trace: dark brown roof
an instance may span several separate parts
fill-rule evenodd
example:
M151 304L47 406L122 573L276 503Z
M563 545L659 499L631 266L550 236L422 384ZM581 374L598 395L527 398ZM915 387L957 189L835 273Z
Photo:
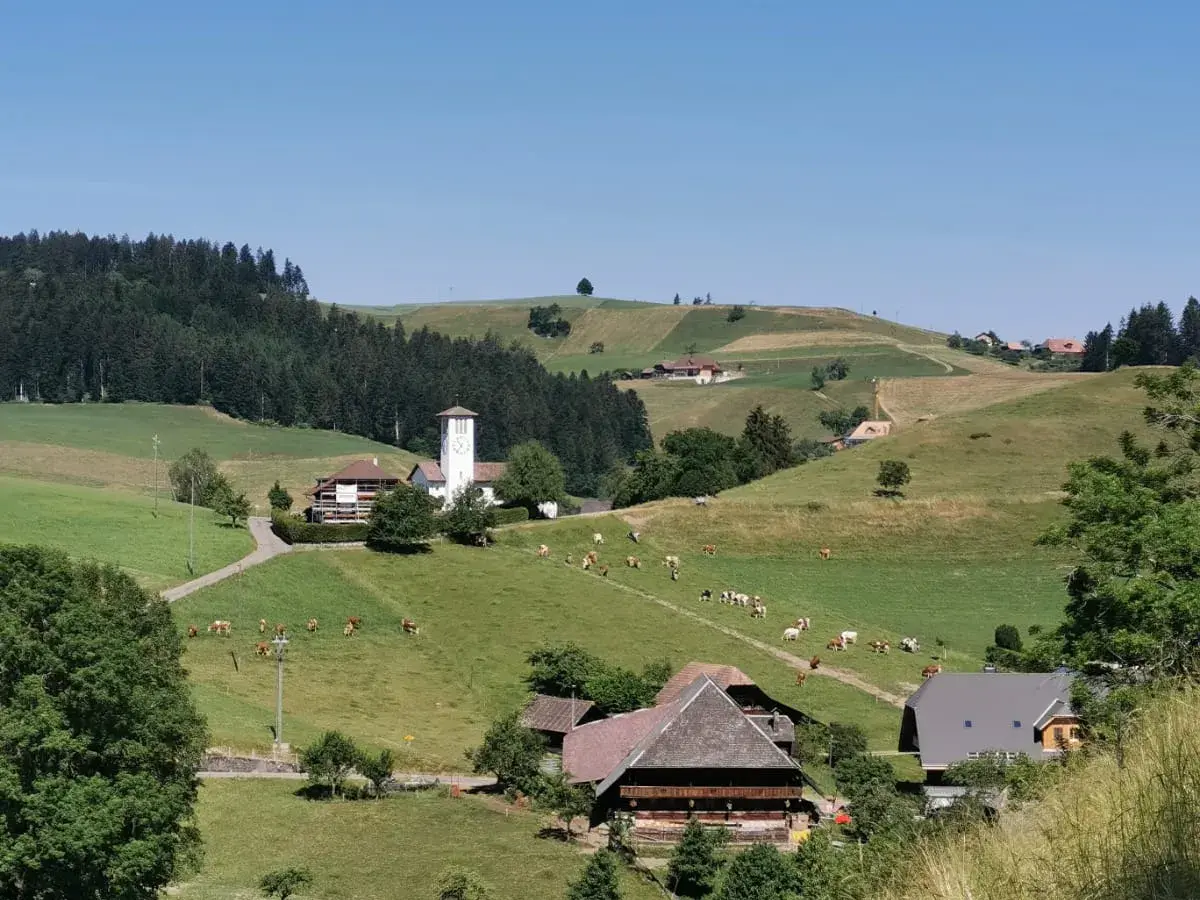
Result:
M653 709L667 711L597 787L596 794L603 794L628 770L659 769L781 769L799 771L799 765L745 715L724 689L709 677L701 675L671 704Z
M792 743L795 739L795 725L789 717L782 714L773 715L769 714L751 714L747 717L774 742Z
M474 465L474 482L487 483L493 482L501 477L504 473L506 469L507 463L503 462L476 462Z
M564 738L562 769L569 774L573 782L599 782L605 778L655 726L674 711L673 704L634 711L596 722L583 725L567 733Z
M564 734L572 730L594 705L591 701L556 697L538 694L532 699L523 712L521 718L522 724L531 729Z
M340 471L324 479L309 493L315 493L327 489L340 481L387 481L398 482L399 478L385 472L374 462L370 460L359 460L352 463Z
M432 460L419 461L410 474L409 479L419 470L423 473L427 481L431 483L442 483L446 480L438 463Z
M690 685L701 675L707 675L724 690L732 686L752 686L756 683L740 670L733 666L713 664L691 661L666 683L655 698L656 705L673 702Z
M664 362L662 365L664 369L670 370L677 369L710 368L716 370L722 370L720 365L714 358L698 355L692 355L679 358L671 362Z
M440 417L464 417L462 416L476 417L478 414L461 406L455 405L437 414Z

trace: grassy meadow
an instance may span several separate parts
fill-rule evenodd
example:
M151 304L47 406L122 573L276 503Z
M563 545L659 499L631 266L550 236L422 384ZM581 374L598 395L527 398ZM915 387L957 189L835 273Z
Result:
M293 866L310 868L315 882L297 896L310 900L385 900L434 897L437 877L450 865L473 868L494 888L497 900L559 900L587 861L582 853L560 841L535 836L545 820L532 813L504 809L473 797L453 798L431 793L360 802L316 802L297 797L297 782L222 780L203 783L197 815L206 853L199 872L169 889L170 895L185 900L224 900L259 896L257 880L268 871ZM626 900L646 900L661 895L658 889L629 872L623 872L621 890Z

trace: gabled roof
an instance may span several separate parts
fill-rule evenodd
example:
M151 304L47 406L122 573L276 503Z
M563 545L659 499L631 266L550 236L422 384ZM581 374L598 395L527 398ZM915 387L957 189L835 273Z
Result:
M461 406L455 405L437 414L438 417L477 417L478 414Z
M630 769L784 769L799 772L799 765L746 716L724 689L709 677L701 675L671 704L653 709L668 713L655 722L631 750L596 788L597 795L603 794Z
M686 665L664 685L655 698L655 704L660 705L673 702L702 675L706 675L725 691L731 686L752 686L756 683L742 671L733 666L714 664L692 661Z
M968 758L968 753L991 751L1021 752L1036 760L1043 758L1043 747L1036 739L1037 722L1059 702L1068 705L1073 676L1066 673L1033 674L1017 673L943 673L930 678L906 702L906 717L910 709L915 716L918 748L923 768L941 768Z
M598 782L603 780L657 724L675 711L671 704L638 710L580 726L566 733L564 740L562 769L569 774L573 782Z
M769 714L747 714L748 718L774 742L792 743L795 739L795 725L788 716L780 713L774 715Z
M340 471L322 480L310 493L315 493L327 489L340 481L399 481L398 477L386 473L373 460L359 460L350 464Z
M1075 712L1068 699L1056 698L1032 724L1037 729L1043 729L1053 718L1061 716L1074 716Z
M847 438L854 440L856 439L861 440L872 439L878 437L885 437L890 434L891 422L882 420L868 420L860 423Z
M526 707L521 716L521 724L531 729L565 734L573 729L584 717L594 705L591 701L557 697L537 694Z
M507 463L503 462L476 462L474 465L474 481L478 483L488 483L493 482L501 477L506 470Z
M1085 351L1082 343L1076 339L1070 338L1047 338L1043 345L1052 353L1076 353L1081 354Z
M417 463L410 474L409 479L411 481L414 474L419 471L423 474L426 480L431 483L445 483L445 478L438 463L432 460L424 460Z
M1025 349L1024 345L1019 342L1006 342L1004 346L1006 350L1016 352L1023 352Z
M506 470L507 462L476 462L474 465L473 482L485 484L492 483L502 476ZM410 482L415 472L420 471L424 474L426 481L432 484L443 484L446 480L438 462L433 460L423 460L418 463L409 474Z

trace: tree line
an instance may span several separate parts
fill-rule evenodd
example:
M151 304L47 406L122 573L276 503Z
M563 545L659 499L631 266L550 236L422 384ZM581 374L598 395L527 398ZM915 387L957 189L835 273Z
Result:
M336 307L324 308L311 297L301 268L287 259L280 272L273 251L153 234L142 240L63 233L0 236L0 397L47 402L124 401L210 403L218 410L243 419L341 430L432 456L439 443L437 412L458 402L481 414L476 450L481 458L502 459L511 447L526 440L540 440L563 462L571 492L593 493L601 475L651 444L644 405L633 392L618 390L608 377L549 375L530 352L489 335L481 340L453 339L424 329L412 333Z
M1178 365L1189 360L1200 360L1200 301L1190 296L1176 320L1167 303L1148 304L1132 309L1120 322L1115 333L1111 323L1098 331L1091 331L1086 335L1081 370L1095 372L1109 371L1123 366Z

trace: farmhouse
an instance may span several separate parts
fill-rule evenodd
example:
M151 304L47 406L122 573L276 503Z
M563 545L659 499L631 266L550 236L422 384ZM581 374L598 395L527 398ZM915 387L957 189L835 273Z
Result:
M656 364L651 368L642 369L642 378L694 379L703 385L718 379L725 372L717 361L709 357L697 355L689 355L673 361L664 361Z
M1064 359L1080 358L1085 350L1083 344L1074 338L1047 338L1040 347L1048 351L1053 358Z
M884 420L868 420L860 423L850 434L845 436L844 443L846 447L858 446L880 437L889 437L892 422Z
M356 461L337 473L320 480L310 494L312 500L308 515L311 522L330 524L348 524L366 522L379 493L396 488L400 478L385 473L379 466L376 459Z
M564 736L579 726L603 718L603 714L590 701L536 694L521 714L521 724L546 738L548 750L561 752Z
M932 676L907 701L903 714L899 744L900 751L918 754L927 779L935 783L950 765L967 760L993 757L1008 761L1023 756L1038 761L1054 758L1064 750L1079 747L1079 720L1069 701L1073 676L1065 671L1045 674L1002 673L945 673Z
M503 474L506 464L502 462L475 462L475 420L478 414L460 406L454 406L439 413L441 438L440 461L428 460L419 462L410 473L408 481L432 496L442 500L444 508L449 507L458 493L472 486L478 487L489 502L496 503L494 483Z
M990 347L997 343L990 333L983 332L985 333L980 333L974 336L973 341L980 342Z
M1005 342L1002 346L1006 351L1024 354L1026 351L1025 346L1019 342Z
M593 822L617 813L632 815L635 828L681 826L692 816L767 840L773 832L788 832L793 815L807 815L814 805L802 795L807 780L796 761L773 741L771 734L745 713L725 688L709 675L701 675L670 701L575 728L564 736L563 767L574 783L592 783L596 792Z

